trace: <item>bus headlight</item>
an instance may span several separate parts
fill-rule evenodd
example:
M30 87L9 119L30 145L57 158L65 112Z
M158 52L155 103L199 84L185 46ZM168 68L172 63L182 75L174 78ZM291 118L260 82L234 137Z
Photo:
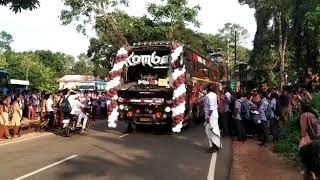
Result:
M124 108L124 105L120 105L119 108L121 110L125 109Z
M170 107L166 107L165 110L165 112L169 113L171 110L171 108Z

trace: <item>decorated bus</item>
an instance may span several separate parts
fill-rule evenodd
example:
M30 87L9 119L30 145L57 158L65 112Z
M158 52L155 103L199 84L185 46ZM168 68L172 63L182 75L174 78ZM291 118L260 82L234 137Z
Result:
M219 86L219 66L186 46L176 43L144 43L142 44L135 44L129 48L121 48L118 52L113 64L113 67L109 74L109 81L107 85L108 109L108 117L109 127L116 127L117 120L125 120L137 125L170 126L173 132L177 133L181 131L182 127L187 125L203 116L203 96L202 91L207 85L211 83Z

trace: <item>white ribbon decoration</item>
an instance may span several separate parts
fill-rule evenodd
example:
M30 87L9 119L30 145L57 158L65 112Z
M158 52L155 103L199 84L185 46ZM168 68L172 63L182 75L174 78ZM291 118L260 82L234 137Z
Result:
M184 99L184 102L180 103L177 107L173 108L172 109L172 114L173 118L181 114L185 114L184 113L186 109L186 102ZM184 83L180 85L176 88L173 93L173 100L176 99L182 95L186 93L186 86ZM171 58L172 56L171 63L172 63L176 62L183 51L183 47L181 46L177 47L171 55ZM186 73L186 69L184 66L183 68L175 69L173 73L172 74L173 80L176 81L180 76L185 74ZM182 123L184 121L182 121L174 127L172 128L172 132L176 133L180 133L183 126Z
M180 69L175 69L173 73L172 74L173 79L176 79L180 76L186 73L186 69L184 68Z
M177 98L186 93L186 86L187 85L183 84L177 88L174 92L173 98L175 98L173 99Z
M110 115L108 117L108 127L112 128L116 128L117 126L116 121L118 120L119 114L118 109L118 105L114 108ZM121 83L121 77L119 76L115 77L115 78L108 82L106 90L108 91L120 85ZM114 65L110 73L113 72L115 72L121 70L126 63L126 61L122 61L115 64ZM128 51L124 48L120 48L117 53L117 56L127 55L128 53ZM118 95L114 95L112 98L112 100L118 100ZM110 101L109 104L110 106Z
M182 114L184 114L186 107L185 109L186 103L187 102L182 102L184 103L178 104L180 105L172 109L172 115L175 116Z
M175 133L180 133L183 126L181 121L178 125L175 126L177 127L172 128L172 131Z

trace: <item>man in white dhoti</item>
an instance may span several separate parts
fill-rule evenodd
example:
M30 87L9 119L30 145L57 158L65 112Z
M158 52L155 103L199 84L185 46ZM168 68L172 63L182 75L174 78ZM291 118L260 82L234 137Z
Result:
M207 90L207 94L205 97L204 102L205 122L205 129L207 136L209 140L209 153L217 152L222 146L220 139L220 131L218 123L218 100L214 90L215 89L213 85L209 85L208 89Z

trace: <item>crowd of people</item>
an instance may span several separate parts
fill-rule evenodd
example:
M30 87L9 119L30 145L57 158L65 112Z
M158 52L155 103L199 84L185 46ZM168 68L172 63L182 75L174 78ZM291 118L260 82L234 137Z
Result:
M49 121L48 126L52 129L61 127L62 122L66 113L63 112L61 105L66 97L72 108L71 114L77 115L83 119L85 115L82 109L89 106L92 107L92 118L93 122L98 116L106 116L107 99L104 93L94 92L81 92L71 91L67 89L53 93L21 92L23 93L15 94L11 93L7 96L3 96L1 99L0 108L0 140L4 138L6 139L10 139L13 137L18 137L20 133L21 126L21 122L24 117L30 120L38 120L43 121L46 119ZM79 121L77 125L82 126Z
M276 89L267 89L255 90L246 93L238 92L231 93L228 88L225 88L223 92L220 93L219 98L218 110L219 112L219 122L223 136L231 136L235 143L244 143L248 137L255 137L260 141L260 145L263 146L269 141L269 133L272 134L272 140L276 142L279 138L279 133L283 125L288 119L292 117L294 112L301 112L301 102L310 102L312 99L311 93L305 89L301 88L293 90L289 88L285 88L281 91Z
M275 142L279 140L279 136L281 129L292 116L295 112L301 114L300 121L301 134L300 149L301 158L308 172L315 177L320 177L320 168L319 163L314 161L320 161L320 144L319 140L314 140L309 135L309 124L310 119L319 119L318 113L311 108L310 104L313 93L304 88L296 88L270 89L263 87L259 90L255 90L248 92L231 92L229 88L226 88L216 95L214 86L209 86L204 102L205 120L206 118L205 129L209 139L209 152L215 152L222 148L220 137L230 137L235 144L244 144L248 138L256 139L260 146L265 146L270 140L270 135L272 135L272 141ZM42 121L47 118L48 122L49 128L56 128L61 127L62 121L70 115L78 115L77 126L81 127L84 132L88 118L83 109L89 106L92 110L92 121L99 115L105 117L107 112L107 98L104 93L92 92L76 92L65 89L54 93L45 93L25 92L18 94L11 93L7 96L1 97L0 110L0 139L4 138L9 139L19 136L23 117L33 120L39 119ZM63 105L67 99L72 109L66 113ZM312 91L318 90L313 87Z
M291 88L287 87L282 90L263 88L244 93L242 92L232 92L227 88L217 94L213 87L209 85L204 102L205 120L206 118L205 129L206 133L209 139L209 153L220 151L221 147L220 136L225 137L230 137L235 144L244 144L248 138L255 139L260 142L259 145L264 146L271 140L270 135L272 136L272 142L278 142L280 132L289 119L293 119L295 113L300 116L301 139L299 145L299 149L302 161L306 169L305 171L306 175L311 175L313 179L320 177L320 122L318 112L312 108L311 103L315 89L309 90L302 88Z

